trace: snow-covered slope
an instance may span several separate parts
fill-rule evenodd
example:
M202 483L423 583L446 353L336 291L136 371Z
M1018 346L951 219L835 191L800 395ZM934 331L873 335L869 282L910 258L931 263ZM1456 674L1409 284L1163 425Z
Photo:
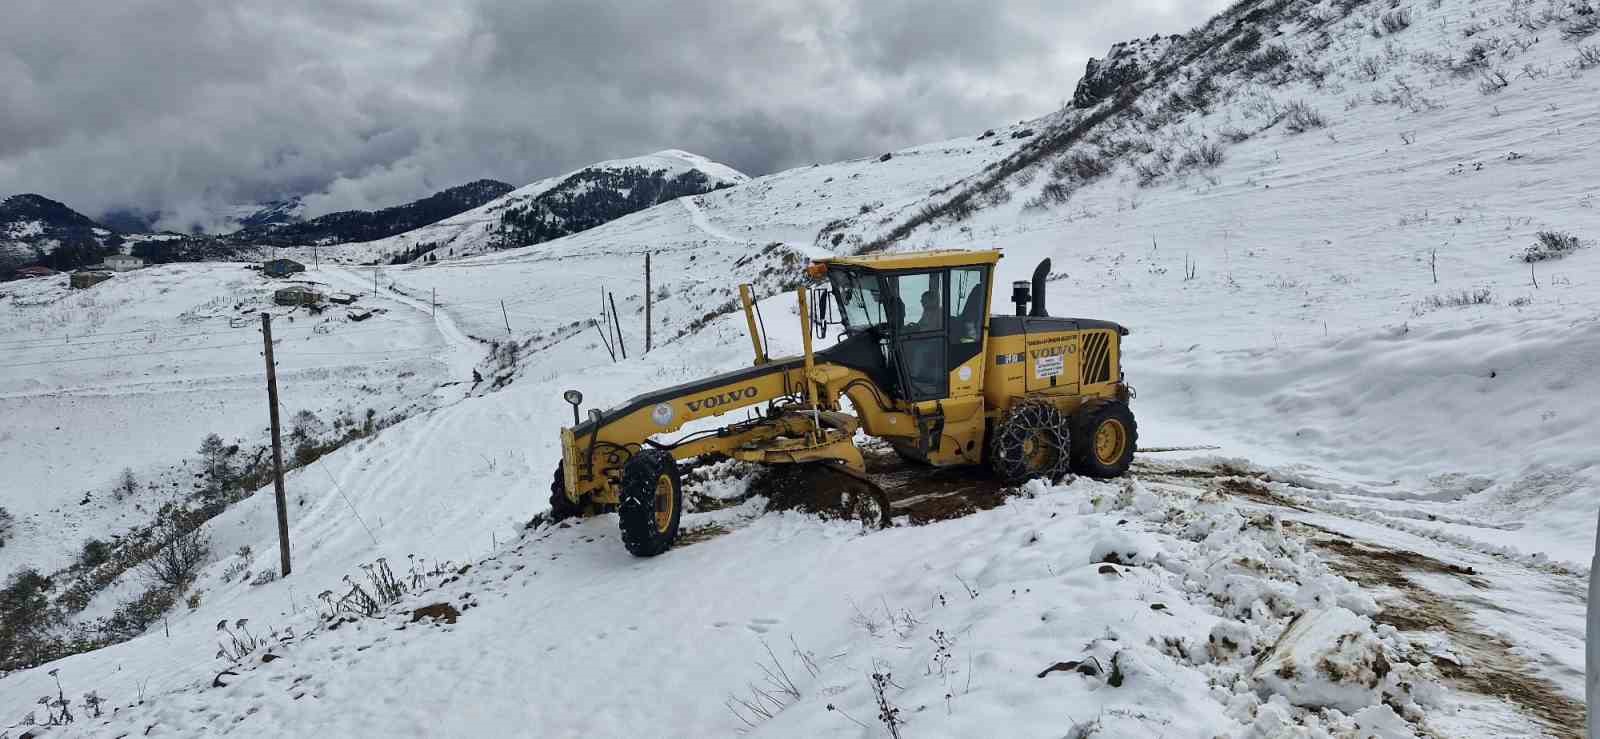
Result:
M224 571L270 569L277 558L270 496L257 494L209 524L217 555L169 630L0 679L0 716L29 710L62 679L70 695L93 689L123 710L73 727L103 733L436 734L877 736L880 710L897 709L904 736L1582 736L1583 576L1594 535L1599 382L1589 370L1600 347L1600 216L1594 211L1599 68L1583 60L1595 37L1563 38L1585 16L1569 5L1432 0L1393 4L1241 3L1204 29L1135 58L1162 60L1129 90L1020 125L848 162L797 169L655 207L542 246L386 271L401 300L430 301L464 334L502 341L488 386L331 454L290 476L295 575L255 587ZM622 551L610 516L528 533L521 525L544 506L568 388L582 388L589 408L749 362L742 317L723 314L739 280L777 290L806 256L883 243L892 248L1001 247L1001 285L1053 259L1052 312L1114 319L1132 328L1124 359L1146 448L1214 445L1215 450L1144 454L1130 481L1030 487L1000 507L959 519L874 533L793 514L762 514L759 500L685 519L708 539L641 562ZM343 595L377 557L404 573L410 556L453 562L378 619L326 626L314 594ZM217 621L295 630L264 664L257 651L215 688ZM614 292L630 353L613 364L593 327L602 288ZM798 347L792 295L762 302L776 352ZM1518 261L1540 230L1574 234L1582 246L1560 260ZM654 253L655 350L640 355L644 251ZM410 609L440 602L460 610L453 626L413 622ZM780 697L747 725L752 685ZM737 492L743 473L733 469L706 492ZM764 669L783 668L795 694L769 684Z
M570 182L577 183L587 176L603 173L624 173L634 171L664 180L670 180L688 173L698 172L704 175L708 190L748 181L747 176L729 167L694 154L676 150L666 150L649 155L601 162L561 175L541 180L517 189L481 206L444 220L394 237L352 246L343 250L364 261L379 260L387 261L397 256L404 256L407 262L431 256L446 259L473 255L492 250L504 242L500 236L507 215L539 204L542 197Z
M303 409L331 424L341 414L360 419L370 407L384 419L427 397L440 382L470 380L470 371L432 358L443 348L471 364L475 349L452 344L436 327L428 307L399 297L372 297L370 276L325 266L294 281L324 290L368 291L351 309L335 306L319 315L272 304L272 291L290 283L266 280L241 264L210 263L156 266L121 274L88 290L69 290L66 275L6 284L0 291L0 450L0 501L19 522L0 554L0 572L9 573L27 564L48 571L76 558L85 539L108 537L149 519L149 512L194 487L185 466L208 433L251 448L265 441L266 413L259 313L272 312L285 422ZM140 480L142 492L125 501L112 498L112 487L126 467ZM350 319L350 311L375 309L379 314L358 324Z

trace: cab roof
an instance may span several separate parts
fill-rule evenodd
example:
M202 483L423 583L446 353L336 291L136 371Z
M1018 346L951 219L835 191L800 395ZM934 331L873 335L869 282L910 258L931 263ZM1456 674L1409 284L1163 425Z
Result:
M998 250L952 250L913 251L860 256L838 257L816 260L820 264L877 270L935 269L968 266L993 265L1002 257Z

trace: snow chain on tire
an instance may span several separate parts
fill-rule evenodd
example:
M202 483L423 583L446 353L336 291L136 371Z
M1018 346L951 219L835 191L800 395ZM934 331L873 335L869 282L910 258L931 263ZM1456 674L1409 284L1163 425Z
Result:
M1045 478L1055 482L1068 473L1071 461L1071 437L1067 421L1053 405L1039 401L1023 401L1016 404L996 426L991 444L991 464L998 477L1007 484L1019 484L1033 478Z

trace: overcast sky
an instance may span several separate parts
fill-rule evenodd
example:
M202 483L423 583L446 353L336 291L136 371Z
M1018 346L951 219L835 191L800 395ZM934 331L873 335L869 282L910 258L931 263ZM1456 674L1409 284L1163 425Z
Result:
M94 216L120 206L165 211L170 226L207 219L220 206L307 192L313 213L390 205L484 176L520 184L599 160L673 148L692 150L754 175L798 165L870 154L1046 114L1068 101L1087 58L1126 38L1187 31L1221 8L1221 0L1025 0L989 2L914 0L673 0L465 0L9 0L0 22L0 195L38 191Z

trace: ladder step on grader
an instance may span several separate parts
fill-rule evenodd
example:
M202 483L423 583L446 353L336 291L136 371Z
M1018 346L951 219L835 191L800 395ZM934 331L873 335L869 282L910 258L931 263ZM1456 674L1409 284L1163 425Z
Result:
M808 484L830 485L866 518L887 524L891 504L869 471L856 440L861 433L887 443L907 465L933 469L962 466L1011 486L1033 478L1059 479L1070 472L1097 478L1117 477L1127 471L1137 445L1137 429L1120 360L1121 324L1101 320L1049 316L1044 288L1051 260L1042 260L1030 281L1013 282L1014 315L990 315L999 252L951 250L823 259L804 271L814 286L796 289L805 351L798 357L770 358L758 325L750 285L739 288L755 355L754 366L637 396L618 407L581 413L582 394L570 389L563 396L573 406L574 424L561 430L562 457L552 481L549 521L616 510L625 547L636 556L653 556L668 550L677 538L683 500L682 461L714 454L764 465L804 465ZM667 439L690 422L763 406L744 420ZM813 338L826 338L830 324L842 329L835 344L813 350Z

